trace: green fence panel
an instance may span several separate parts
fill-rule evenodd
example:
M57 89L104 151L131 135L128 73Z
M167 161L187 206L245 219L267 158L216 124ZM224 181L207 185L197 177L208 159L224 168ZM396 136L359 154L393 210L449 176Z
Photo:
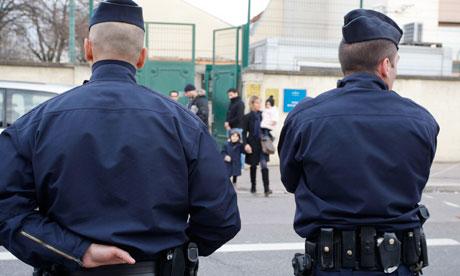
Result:
M241 68L240 70L241 58L241 27L230 27L232 28L219 29L214 31L213 40L213 65L207 67L207 73L205 76L205 82L212 98L214 120L212 128L212 132L218 143L222 143L227 139L224 124L226 120L226 115L229 103L227 92L230 88L239 88Z
M146 27L145 46L148 51L148 58L143 69L139 70L137 74L137 79L139 83L167 96L171 90L176 90L182 92L186 84L195 82L195 24L179 23L147 22ZM187 100L181 92L180 102L186 104Z

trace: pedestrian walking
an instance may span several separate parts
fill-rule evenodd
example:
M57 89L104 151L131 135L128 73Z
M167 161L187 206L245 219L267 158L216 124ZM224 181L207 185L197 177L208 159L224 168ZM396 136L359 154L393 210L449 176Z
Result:
M208 127L209 125L209 111L208 100L205 94L206 93L201 93L196 89L194 85L190 84L189 84L184 88L185 96L189 98L189 100L188 109L193 113L199 117L204 124Z
M228 133L230 130L234 129L242 133L242 126L245 108L245 104L244 103L239 95L239 91L234 88L230 88L227 92L228 97L230 101L226 117L226 121L224 126Z
M231 178L233 184L236 186L238 176L241 176L241 166L242 168L241 159L241 154L244 153L244 147L242 143L241 136L240 132L231 129L228 141L223 145L222 153L224 157L224 161L226 162L228 177Z
M256 95L249 98L250 112L243 117L243 143L245 146L246 158L245 162L250 166L251 193L256 194L256 180L257 168L260 164L265 196L269 196L272 192L269 186L269 170L268 165L269 159L269 155L263 152L261 143L262 141L262 133L261 124L262 116L260 99Z

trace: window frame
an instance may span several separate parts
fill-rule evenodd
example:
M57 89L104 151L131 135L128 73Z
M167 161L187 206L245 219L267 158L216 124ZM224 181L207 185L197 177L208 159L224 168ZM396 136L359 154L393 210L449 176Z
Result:
M5 106L4 115L5 115L4 122L5 127L8 127L13 124L16 120L12 122L8 122L12 119L10 112L14 111L13 110L12 103L13 95L15 94L24 95L51 96L50 99L55 97L59 94L58 93L50 92L46 91L32 90L16 88L6 88L8 89L4 89L4 108ZM24 114L21 114L19 118L28 113L29 111ZM32 108L32 109L36 107L37 105Z

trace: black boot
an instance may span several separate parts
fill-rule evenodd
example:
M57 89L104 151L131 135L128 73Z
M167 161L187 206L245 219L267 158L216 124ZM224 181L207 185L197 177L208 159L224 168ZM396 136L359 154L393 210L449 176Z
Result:
M273 193L272 192L269 188L269 170L267 169L262 169L262 176L264 188L264 192L266 197Z
M251 193L256 193L256 178L257 170L257 166L251 166L250 168L250 172L251 188Z
M237 176L233 176L232 179L233 184L236 185L237 183Z

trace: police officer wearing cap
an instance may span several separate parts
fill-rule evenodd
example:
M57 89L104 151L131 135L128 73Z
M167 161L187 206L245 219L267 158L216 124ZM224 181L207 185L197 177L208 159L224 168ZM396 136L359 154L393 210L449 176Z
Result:
M343 29L343 38L339 50L339 58L345 78L338 82L338 87L315 98L301 102L289 115L285 122L279 144L282 180L287 190L295 194L296 208L294 227L297 233L306 240L304 254L296 254L293 260L295 275L416 275L428 264L426 242L422 226L428 215L427 210L418 204L428 179L435 152L439 127L432 115L422 107L391 90L397 74L398 46L402 32L396 23L388 17L375 11L359 9L346 14Z
M240 220L234 188L227 177L225 165L215 143L200 119L180 105L157 93L137 84L135 76L137 69L143 66L147 53L143 47L144 25L141 8L129 0L109 0L100 4L91 20L89 38L85 40L85 55L92 67L92 76L89 82L52 99L39 106L18 120L0 135L0 243L22 261L35 267L37 275L157 275L192 275L196 273L198 255L207 256L234 237L240 228Z

